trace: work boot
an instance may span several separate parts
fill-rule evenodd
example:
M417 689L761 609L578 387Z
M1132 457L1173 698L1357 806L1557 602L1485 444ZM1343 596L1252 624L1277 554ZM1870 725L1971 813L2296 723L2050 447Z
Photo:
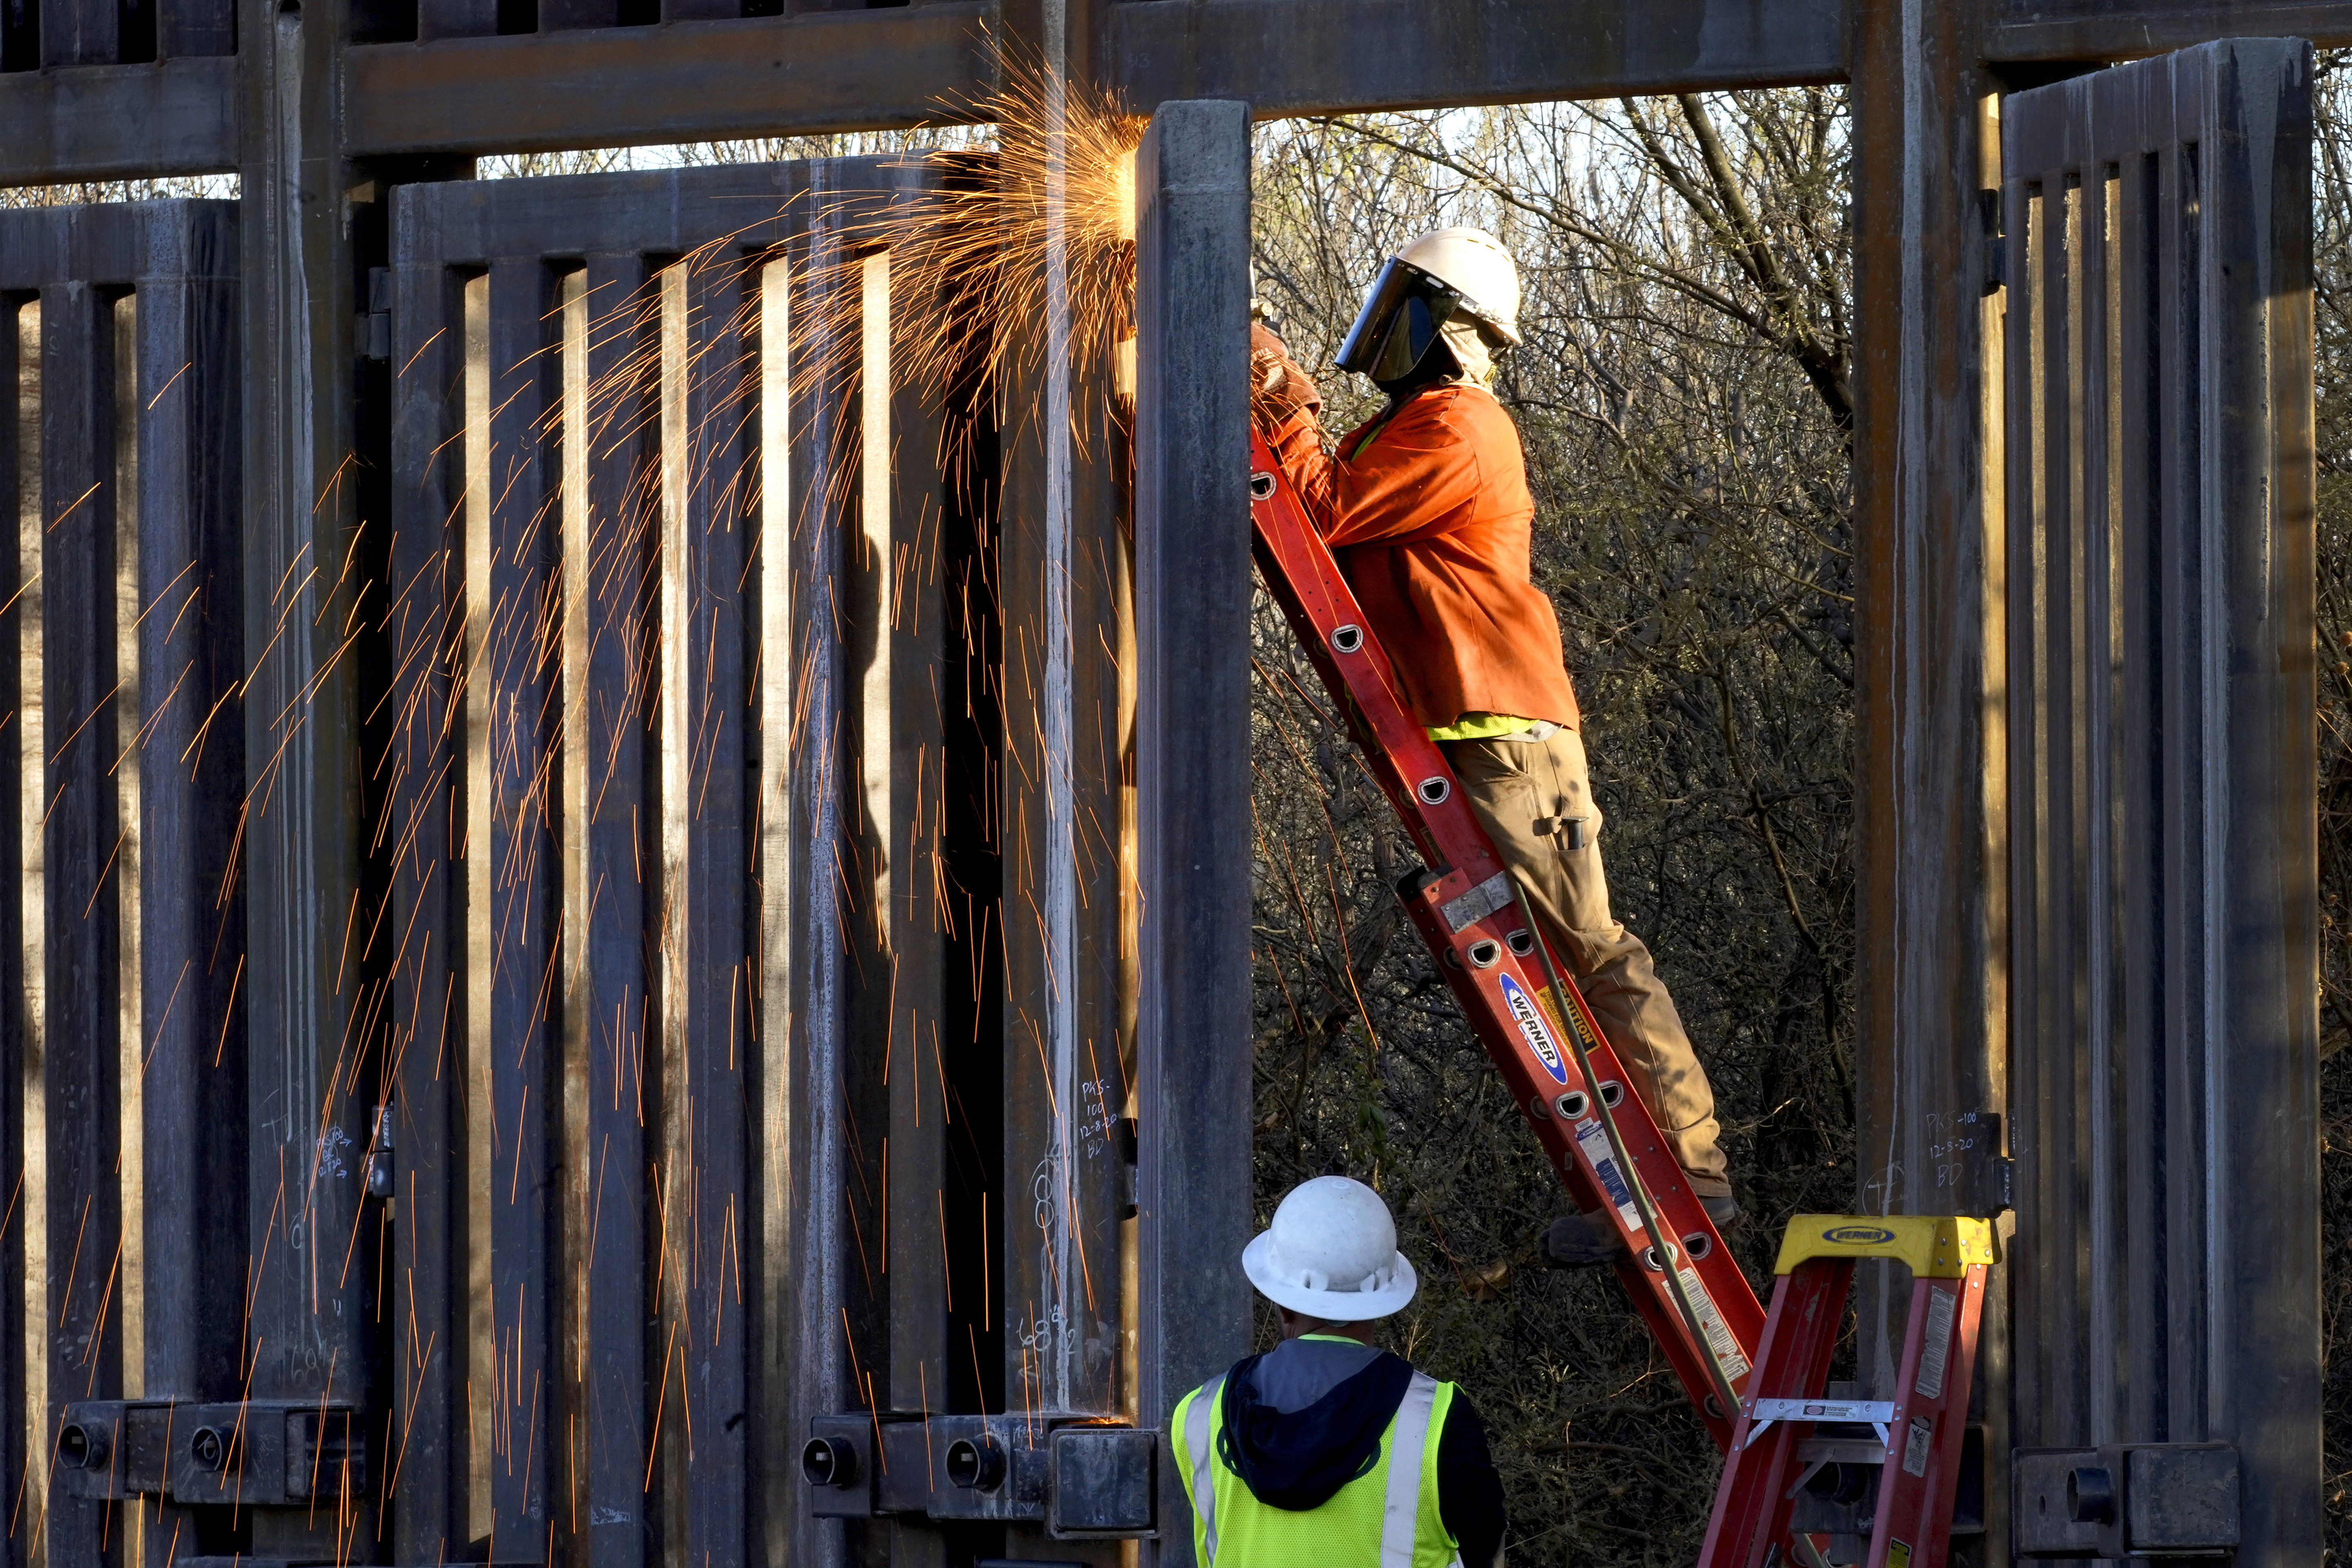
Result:
M1555 1268L1578 1268L1612 1262L1624 1254L1623 1242L1605 1210L1568 1214L1551 1222L1542 1236L1540 1249L1544 1262ZM1735 1196L1727 1194L1701 1197L1700 1204L1719 1234L1728 1230L1738 1222L1741 1212Z

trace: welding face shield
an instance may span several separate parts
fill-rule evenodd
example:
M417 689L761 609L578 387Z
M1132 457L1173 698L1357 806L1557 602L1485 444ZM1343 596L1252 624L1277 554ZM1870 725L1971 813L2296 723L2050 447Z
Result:
M1385 263L1334 361L1342 371L1362 374L1382 389L1391 390L1426 379L1453 363L1453 354L1440 343L1441 331L1463 307L1464 295L1432 274L1398 257Z

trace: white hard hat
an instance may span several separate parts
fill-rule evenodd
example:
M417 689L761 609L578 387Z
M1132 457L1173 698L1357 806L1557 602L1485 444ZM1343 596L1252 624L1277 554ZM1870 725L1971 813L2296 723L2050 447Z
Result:
M1397 253L1397 258L1441 280L1462 296L1462 308L1484 322L1507 342L1516 346L1523 341L1517 326L1521 293L1517 264L1500 241L1490 233L1473 227L1450 226L1419 235Z
M1347 1177L1323 1176L1300 1184L1282 1199L1266 1231L1254 1238L1242 1253L1243 1269L1254 1288L1281 1307L1327 1322L1359 1322L1387 1316L1406 1305L1417 1291L1417 1277L1409 1260L1397 1249L1394 1222L1384 1201L1368 1186Z

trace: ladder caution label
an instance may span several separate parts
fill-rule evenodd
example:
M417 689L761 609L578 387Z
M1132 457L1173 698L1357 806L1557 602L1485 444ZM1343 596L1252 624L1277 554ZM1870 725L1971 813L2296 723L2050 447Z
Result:
M1949 1293L1936 1292L1930 1301L1920 1370L1914 1392L1931 1402L1941 1398L1951 1341L1957 1298Z
M1564 1086L1569 1081L1568 1071L1560 1052L1535 1004L1524 988L1507 973L1499 977L1506 1002L1514 1019L1531 1050L1557 1082ZM1631 1198L1629 1194L1623 1201L1630 1204Z
M1539 989L1536 994L1536 999L1548 1024L1564 1039L1573 1030L1580 1030L1580 1025L1579 1021L1563 1019L1556 1003L1548 991ZM1600 1043L1587 1036L1585 1042L1589 1051Z
M1678 1261L1677 1271L1712 1350L1722 1365L1727 1379L1736 1380L1745 1375L1751 1366L1696 1270Z
M1597 1119L1589 1119L1577 1124L1575 1135L1578 1144L1593 1167L1595 1176L1629 1230L1639 1232L1644 1228L1629 1186L1615 1162L1604 1128Z
M1906 1473L1917 1477L1925 1476L1933 1432L1933 1422L1925 1416L1914 1418L1909 1425L1902 1465Z
M1912 1558L1912 1550L1908 1543L1899 1541L1892 1541L1890 1544L1886 1561L1887 1568L1910 1568Z

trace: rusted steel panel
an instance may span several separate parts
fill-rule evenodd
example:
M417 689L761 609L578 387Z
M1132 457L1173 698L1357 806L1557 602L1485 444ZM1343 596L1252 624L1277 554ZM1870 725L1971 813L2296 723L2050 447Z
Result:
M1112 366L1075 361L1054 337L1069 331L1068 305L1039 288L1045 308L1020 329L1045 339L1045 352L1004 375L1003 479L999 544L1006 727L1003 795L1005 1172L1009 1188L1003 1230L1008 1408L1108 1415L1121 1411L1121 1223L1132 1184L1118 1123L1128 1113L1133 1044L1124 1010L1122 792L1129 741L1118 650L1129 618L1125 486L1113 462L1126 434L1108 429ZM1007 264L1045 268L1042 246Z
M1131 101L1143 108L1175 99L1240 99L1265 116L1832 81L1846 76L1847 8L1842 0L1479 0L1469 5L1432 5L1422 0L1138 0L1108 6L1109 71Z
M441 40L492 37L499 32L499 7L496 0L419 0L417 11L417 37L421 45Z
M477 631L466 678L487 697L487 723L470 737L488 751L467 775L488 797L468 818L488 832L467 846L467 858L488 854L488 908L475 908L468 988L487 988L488 1035L470 1041L468 1093L488 1093L489 1114L489 1315L494 1335L491 1457L492 1535L539 1541L549 1528L555 1432L550 1312L557 1280L550 1118L560 1099L551 1050L558 1009L557 925L561 611L557 519L547 502L557 446L546 437L559 387L549 271L537 256L496 260L487 275L486 357L467 369L488 382L486 429L469 414L468 443L487 439L488 495L468 497L465 528L488 527L488 549L468 537L468 622Z
M113 65L120 57L121 16L115 0L40 0L41 65L45 68Z
M956 497L943 493L940 476L954 456L946 444L958 437L935 390L904 374L905 343L893 354L900 318L927 319L913 292L928 286L884 251L861 262L858 507L862 536L845 575L857 609L852 664L861 671L858 734L867 814L866 852L889 984L873 991L881 1007L871 1037L883 1042L888 1093L889 1385L893 1407L919 1411L949 1409L951 1287L947 1257L948 1061L970 1050L957 1030L969 1028L970 1012L949 1013L950 979L964 911L946 878L949 841L944 749L949 683L945 574L952 559L944 538Z
M2242 0L2235 5L2223 0L2000 0L1984 45L1986 57L1996 60L2080 60L2102 62L2148 57L2221 37L2296 37L2324 47L2352 45L2352 5L2343 0Z
M576 1204L565 1260L577 1282L559 1316L578 1355L578 1433L571 1437L593 1568L640 1568L656 1544L644 1501L653 1415L645 1276L656 1217L635 1174L646 1166L647 1117L656 1103L652 987L642 960L660 915L639 873L654 851L653 825L643 808L656 765L649 739L656 550L652 499L638 484L653 450L646 421L653 406L630 372L647 329L646 266L636 254L593 255L572 278L564 321L562 541L566 561L565 816L572 827L565 858L567 1128L566 1170Z
M234 0L152 0L157 5L156 29L156 56L163 61L190 57L230 56L236 52L236 20Z
M539 27L541 34L616 26L620 20L619 0L540 0L538 14Z
M2003 117L2008 242L2025 255L2010 299L2011 752L2014 1107L2021 1223L2010 1256L2018 1294L2014 1419L2021 1446L2228 1440L2241 1452L2246 1563L2303 1563L2319 1555L2317 1072L2310 245L2310 50L2298 40L2233 40L2015 96Z
M751 804L744 761L750 694L745 606L752 445L746 437L743 265L714 256L698 269L672 268L662 279L664 446L659 722L662 753L664 1146L657 1155L666 1249L663 1302L681 1343L667 1416L685 1423L686 1440L668 1446L674 1540L686 1561L741 1561L754 1499L747 1462L749 1282L743 1272L751 1201L749 1127L751 958Z
M446 835L402 861L404 1033L448 1019L435 1055L469 1063L497 1110L461 1133L460 1102L412 1069L403 1120L439 1117L444 1145L497 1138L486 1224L455 1188L480 1156L439 1161L443 1198L416 1207L412 1253L439 1272L403 1344L450 1333L449 1374L407 1371L436 1429L405 1440L442 1468L400 1521L402 1553L430 1553L445 1531L585 1535L590 1561L633 1564L661 1556L822 1563L843 1550L842 1527L813 1521L793 1466L811 1414L947 1405L944 1143L949 1134L947 975L974 962L940 919L941 780L947 643L941 542L961 497L942 476L960 452L935 390L892 386L886 256L852 254L879 193L931 179L925 168L854 162L407 187L397 193L402 494L398 624L414 627L393 699L426 721L410 738L426 773L481 779L489 810L449 810L446 785L405 788L412 831ZM496 1342L502 1411L490 1468L469 1464L457 1385ZM469 928L493 1002L468 1020L425 955ZM467 869L450 824L498 852L472 902L431 891ZM453 728L446 677L410 675L436 663L487 686L480 714ZM488 306L470 370L444 350L468 288ZM479 1235L492 1242L491 1324L462 1304ZM463 544L495 590L468 606L446 564ZM511 1359L539 1333L557 1385L530 1406L531 1371ZM548 1475L542 1516L499 1472ZM509 1322L535 1288L553 1305L543 1327ZM483 616L479 656L466 649L457 613Z
M777 830L762 838L762 990L768 1001L763 1066L775 1074L782 1115L766 1129L785 1141L782 1156L762 1160L770 1188L789 1194L784 1209L762 1219L771 1277L791 1277L795 1287L771 1304L766 1409L780 1418L763 1538L782 1546L779 1560L837 1567L858 1558L857 1527L816 1520L791 1466L814 1416L871 1406L866 1377L876 1353L873 1261L866 1237L876 1218L864 1141L878 1134L871 1084L879 1078L862 1046L856 1004L860 911L843 887L842 865L860 809L851 721L857 703L845 624L829 611L857 528L833 470L860 429L854 413L857 358L849 236L821 224L788 249L788 285L762 307L783 306L784 384L766 391L784 400L782 458L763 472L761 650L763 768ZM807 165L804 197L813 208L831 207L856 176L833 164Z
M237 628L242 624L236 232L228 203L153 208L130 302L136 319L135 383L116 392L137 410L136 518L125 549L135 551L135 697L140 738L121 735L119 773L136 764L138 899L144 1206L142 1395L150 1397L228 1398L240 1385L237 1335L246 1289L244 1057L239 965L247 893L235 862L245 782Z
M440 266L432 213L409 211L394 258L394 463L402 481L394 486L386 623L398 708L389 758L389 818L382 835L393 865L392 949L397 1213L394 1389L402 1416L400 1439L386 1461L394 1538L402 1544L471 1539L465 1500L466 1454L457 1432L465 1405L465 1198L462 1093L466 1009L459 993L463 892L451 863L459 818L459 722L451 646L462 590L462 564L451 527L464 492L464 466L452 449L463 437L465 369L459 280Z
M207 715L236 724L238 468L219 422L236 423L236 208L227 203L157 203L0 213L0 402L6 413L0 486L13 523L7 612L0 621L12 719L5 752L18 809L8 824L11 1004L6 1016L4 1145L20 1191L5 1237L0 1318L50 1327L5 1360L7 1444L50 1506L14 1531L20 1546L40 1533L54 1556L96 1557L110 1527L104 1505L52 1490L53 1446L24 1450L24 1435L53 1430L58 1403L128 1393L182 1397L234 1393L243 1343L245 1065L234 979L243 969L243 898L228 881L246 781L237 738L205 747Z
M982 0L876 11L579 31L438 43L356 46L343 51L349 153L353 156L436 151L492 152L892 127L957 117L951 104L975 99L986 89L994 66L980 26L992 11Z
M229 170L238 165L236 65L232 59L215 57L59 72L14 71L0 77L0 185L203 173Z
M28 1206L27 1223L46 1226L47 1381L52 1405L87 1387L90 1396L110 1397L121 1390L121 1316L110 1312L121 1221L118 1011L114 991L121 925L111 867L119 829L112 763L117 748L112 620L116 481L110 302L85 280L46 287L40 298L42 493L40 509L39 698L46 769L32 789L42 803L40 887L44 912L40 1060L26 1078L43 1092L45 1205ZM52 1553L97 1556L102 1521L100 1503L54 1496L44 1531Z

